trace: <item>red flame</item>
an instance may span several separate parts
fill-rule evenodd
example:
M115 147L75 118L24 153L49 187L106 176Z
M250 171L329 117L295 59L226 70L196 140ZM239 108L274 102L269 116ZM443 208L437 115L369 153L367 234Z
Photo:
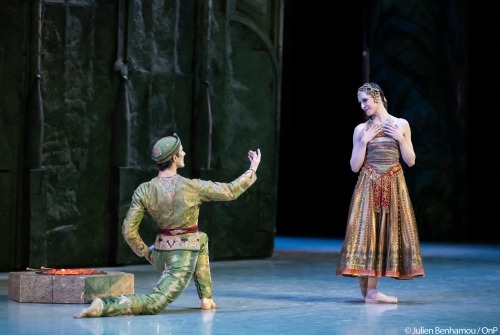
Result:
M42 274L53 275L88 275L105 274L105 272L99 270L93 269L42 269L41 272Z

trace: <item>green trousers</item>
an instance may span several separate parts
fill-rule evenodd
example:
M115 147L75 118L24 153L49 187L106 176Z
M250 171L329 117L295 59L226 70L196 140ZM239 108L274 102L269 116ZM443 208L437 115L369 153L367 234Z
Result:
M140 315L151 315L160 313L177 298L186 288L193 277L194 278L199 298L212 298L211 285L212 287L208 249L208 238L205 233L199 232L200 244L200 251L184 250L160 251L154 250L152 254L154 265L158 271L162 272L162 275L150 294L134 294L122 295L115 297L102 298L104 304L101 316Z

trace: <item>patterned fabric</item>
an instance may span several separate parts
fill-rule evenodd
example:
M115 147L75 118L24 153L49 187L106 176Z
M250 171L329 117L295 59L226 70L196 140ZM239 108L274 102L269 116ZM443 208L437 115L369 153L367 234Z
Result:
M347 276L371 276L380 277L385 276L397 279L411 279L415 277L423 277L424 273L416 221L413 209L402 168L399 162L399 149L397 141L387 136L381 131L373 140L368 143L365 163L359 175L353 194L350 205L345 238L339 257L336 270L336 275Z
M194 273L198 258L198 252L186 250L176 250L165 252L153 252L154 262L163 268L162 275L150 294L132 294L122 295L115 297L102 298L103 302L103 310L101 316L146 315L150 315L157 314L161 312L176 299L178 298L188 285Z
M170 177L155 177L151 181L143 183L136 189L132 197L132 201L122 227L122 234L131 248L138 256L143 257L148 253L148 247L143 241L139 234L139 226L146 210L159 228L184 228L198 225L199 207L203 202L216 201L228 201L236 199L256 181L256 174L249 170L230 183L221 183L196 179L188 179L178 175ZM171 241L163 246L158 245L159 250L170 250L179 249L180 242ZM181 235L182 242L190 244L190 237L198 233ZM155 241L164 240L160 232ZM196 250L198 246L194 246L187 249ZM168 248L169 243L172 247Z
M228 201L236 199L254 183L257 178L255 172L249 170L230 183L220 183L195 179L188 179L178 175L166 178L155 177L151 181L143 183L136 189L132 197L132 201L122 227L123 236L133 251L139 256L143 257L147 255L148 248L139 234L139 226L146 211L156 223L159 228L178 229L179 234L171 236L159 232L155 241L155 249L151 252L155 267L162 275L150 294L132 294L110 297L102 299L104 304L101 316L158 314L176 299L186 289L192 277L194 278L199 298L212 298L212 286L209 260L208 237L204 232L182 233L183 227L190 231L198 225L199 207L203 202L214 201Z

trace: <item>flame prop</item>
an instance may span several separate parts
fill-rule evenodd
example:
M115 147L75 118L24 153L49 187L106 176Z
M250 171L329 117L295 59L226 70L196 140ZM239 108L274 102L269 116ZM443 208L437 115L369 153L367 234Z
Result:
M92 269L63 269L65 268L60 269L48 268L43 267L40 269L35 269L27 268L28 271L34 271L38 274L51 275L93 275L106 274L106 272L100 270Z

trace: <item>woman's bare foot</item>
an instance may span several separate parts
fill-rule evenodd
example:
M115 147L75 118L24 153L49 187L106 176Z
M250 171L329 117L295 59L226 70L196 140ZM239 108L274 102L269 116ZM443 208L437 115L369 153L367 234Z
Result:
M216 305L213 299L203 298L201 300L201 309L206 310L215 309L216 307Z
M367 303L397 303L397 297L393 296L388 296L374 289L372 289L367 292L365 299L366 304Z
M75 318L83 318L100 317L102 313L103 307L103 301L99 298L95 298L89 307L84 309L79 313L74 315Z

